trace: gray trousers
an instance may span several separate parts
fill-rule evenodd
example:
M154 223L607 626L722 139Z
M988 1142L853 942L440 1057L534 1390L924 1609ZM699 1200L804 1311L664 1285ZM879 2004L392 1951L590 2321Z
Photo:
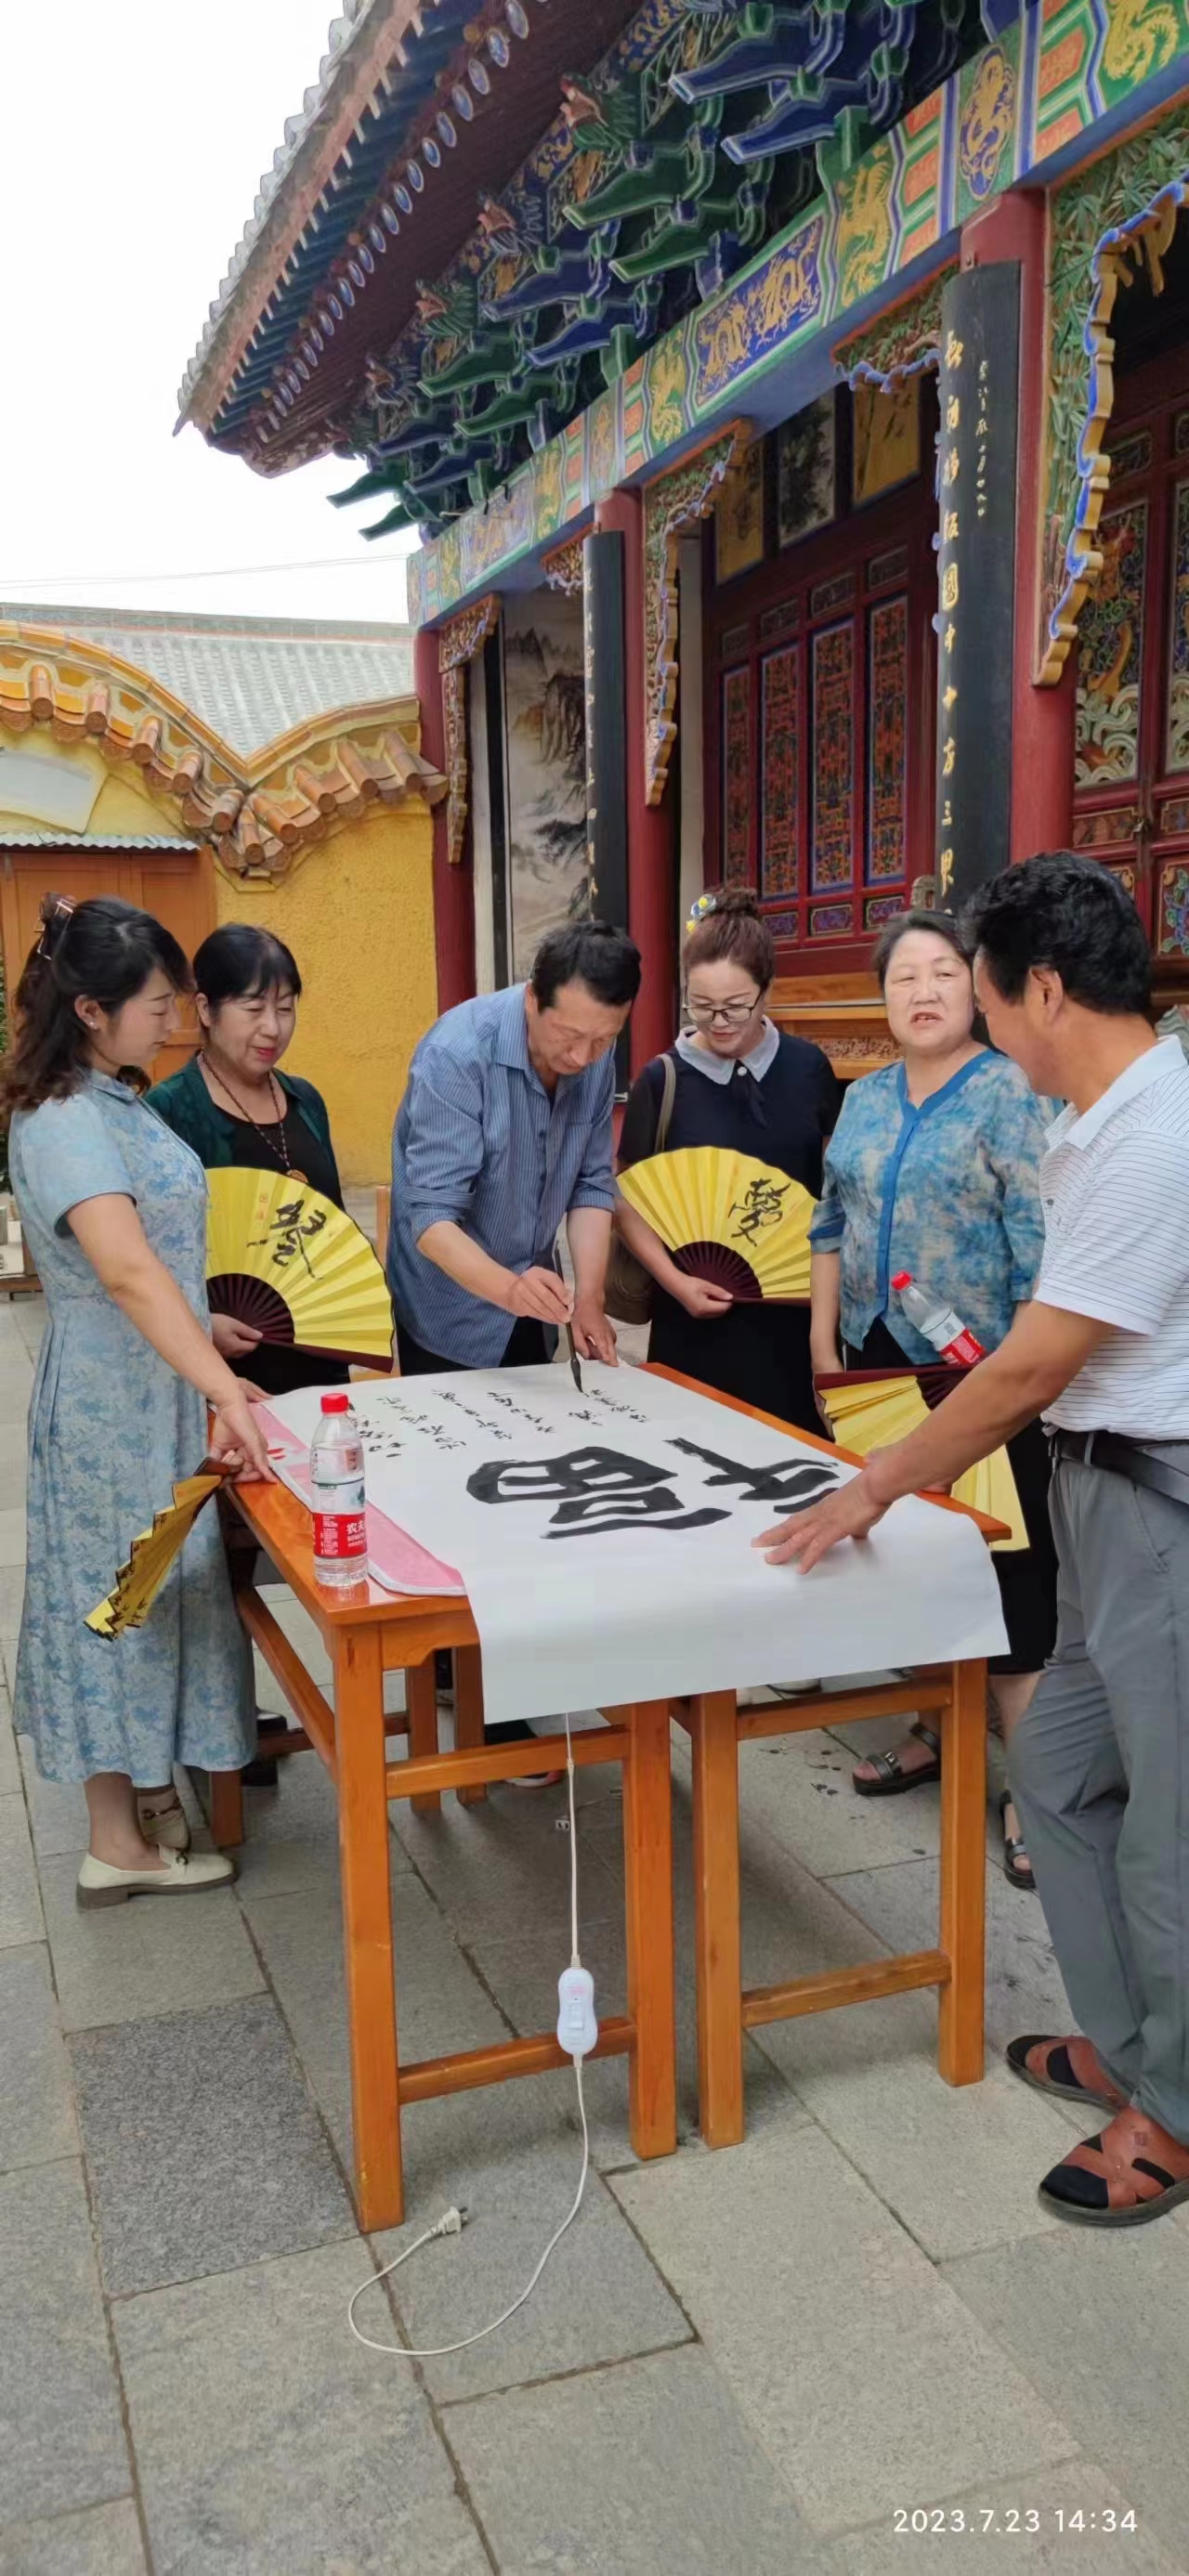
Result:
M1059 1562L1057 1647L1009 1749L1009 1777L1058 1962L1078 2024L1117 2083L1152 2117L1189 2144L1189 1508L1093 1466L1068 1461L1056 1468L1050 1504ZM1186 1443L1166 1453L1184 1466Z

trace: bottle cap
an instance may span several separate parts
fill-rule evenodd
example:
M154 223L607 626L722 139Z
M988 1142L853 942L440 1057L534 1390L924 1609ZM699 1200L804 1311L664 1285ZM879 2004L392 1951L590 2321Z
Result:
M321 1396L321 1409L323 1413L335 1414L348 1412L350 1408L349 1397L343 1393L328 1393Z
M913 1274L908 1271L904 1271L892 1277L891 1284L894 1291L900 1291L906 1286L913 1283ZM324 1406L328 1400L323 1398Z

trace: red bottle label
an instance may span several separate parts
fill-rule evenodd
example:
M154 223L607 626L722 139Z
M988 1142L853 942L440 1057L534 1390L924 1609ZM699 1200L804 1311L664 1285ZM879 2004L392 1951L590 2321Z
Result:
M955 1364L970 1366L985 1356L983 1347L968 1329L964 1328L961 1333L943 1347L942 1356Z
M314 1557L325 1560L365 1559L367 1554L366 1520L363 1514L337 1514L314 1511Z

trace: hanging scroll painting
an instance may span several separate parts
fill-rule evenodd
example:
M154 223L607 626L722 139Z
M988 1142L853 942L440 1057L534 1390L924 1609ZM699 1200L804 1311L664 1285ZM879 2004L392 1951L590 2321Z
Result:
M777 541L781 550L831 522L835 515L836 445L835 437L836 397L831 390L781 426L777 434Z
M771 1567L749 1542L777 1520L824 1497L854 1471L830 1453L652 1374L584 1363L582 1393L564 1370L549 1366L357 1384L352 1393L365 1445L369 1503L462 1577L482 1642L486 1716L498 1722L695 1691L761 1684L774 1673L875 1669L1003 1651L998 1591L985 1544L971 1520L915 1498L897 1504L862 1548L842 1546L809 1576ZM270 1411L306 1449L319 1413L316 1389L273 1400ZM300 1473L283 1458L277 1472L300 1492Z
M505 601L503 621L507 759L508 857L511 962L514 981L526 978L543 936L588 911L585 697L581 599L550 591L513 594Z
M764 556L765 481L764 473L765 441L761 438L755 440L729 475L714 508L716 581L722 584L753 568Z
M920 467L920 387L914 379L888 393L864 384L855 389L853 397L853 442L852 495L854 506L860 507L917 475Z

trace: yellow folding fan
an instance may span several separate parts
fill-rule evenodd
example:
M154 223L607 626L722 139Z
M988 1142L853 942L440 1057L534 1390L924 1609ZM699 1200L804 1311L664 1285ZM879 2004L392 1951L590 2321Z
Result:
M258 1328L265 1343L299 1348L314 1355L371 1366L391 1361L393 1328L390 1296L382 1267L366 1237L348 1215L307 1184L285 1174L229 1166L208 1171L207 1288L211 1309Z
M619 1174L618 1186L625 1201L645 1218L684 1272L727 1289L739 1303L770 1301L804 1302L809 1296L809 1228L818 1202L776 1165L726 1148L703 1147L676 1150L644 1159Z
M945 1368L904 1374L895 1371L819 1377L814 1382L841 1445L864 1457L873 1449L894 1443L920 1426L934 1407L926 1399L925 1385L935 1402L943 1399L963 1372ZM958 1477L951 1489L955 1499L1006 1525L1011 1535L991 1542L993 1550L1007 1552L1026 1548L1029 1543L1015 1479L1006 1449L1002 1447Z
M197 1473L174 1484L172 1503L155 1515L151 1528L133 1539L128 1561L119 1569L113 1591L87 1616L85 1624L99 1636L110 1639L141 1626L201 1509L232 1471L221 1467L204 1465Z

